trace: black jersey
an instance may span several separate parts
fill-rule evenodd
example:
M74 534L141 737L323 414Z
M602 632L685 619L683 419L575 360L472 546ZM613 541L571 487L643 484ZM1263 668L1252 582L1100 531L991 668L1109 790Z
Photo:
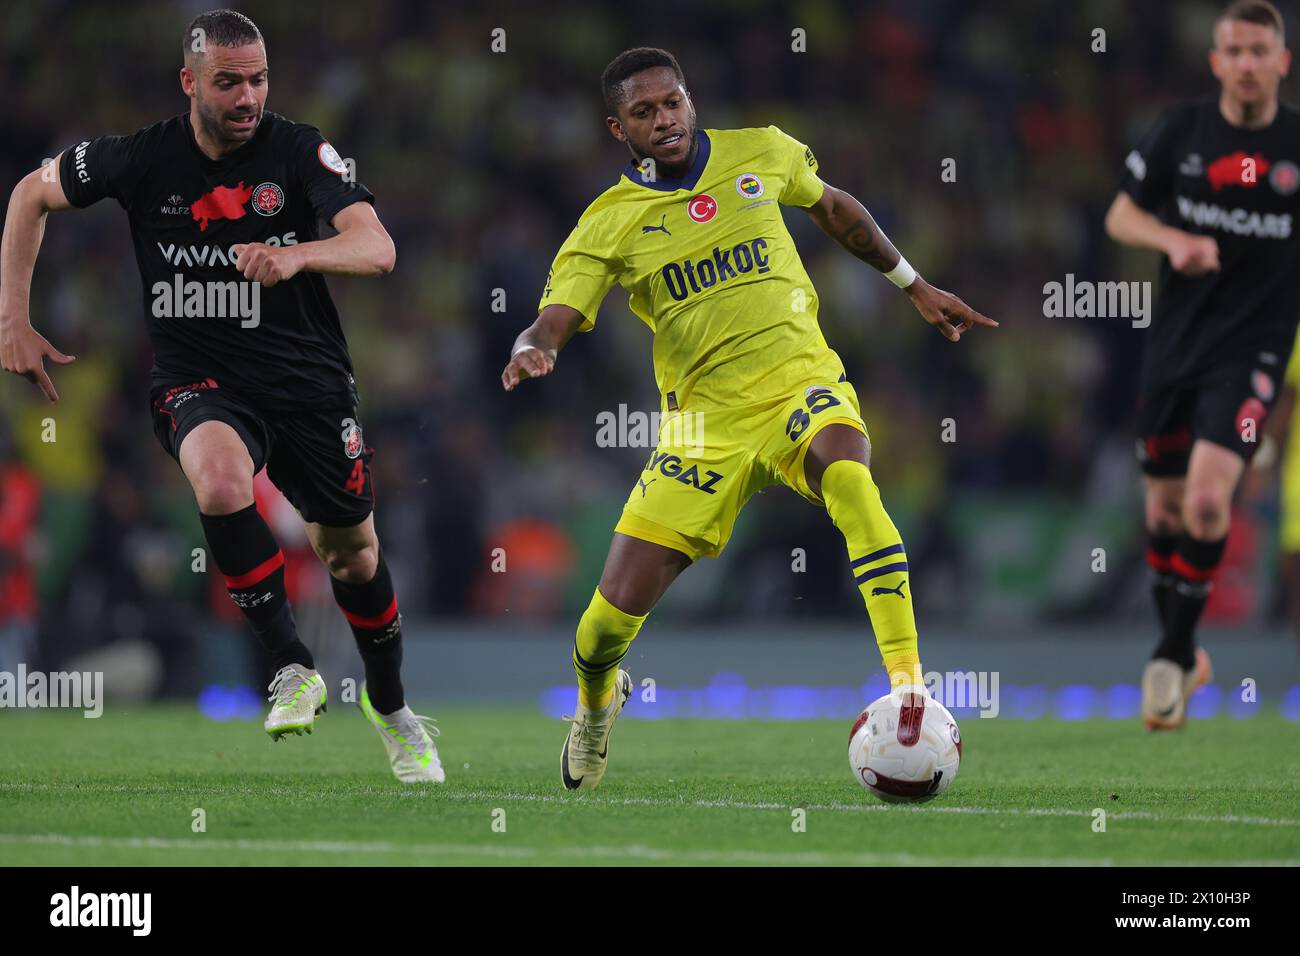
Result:
M200 152L187 114L180 115L125 136L102 136L63 151L59 175L69 203L82 208L111 195L127 211L144 292L145 314L154 351L153 385L211 378L253 400L302 406L349 392L351 364L339 318L321 273L304 272L253 295L235 265L234 244L258 242L280 247L318 239L318 219L328 223L349 204L374 198L350 173L350 168L317 129L266 111L253 137L230 155L214 160ZM238 305L257 304L256 312Z
M1300 316L1300 133L1300 112L1280 103L1275 120L1265 128L1250 130L1231 126L1220 113L1217 101L1206 101L1170 109L1127 158L1123 188L1136 203L1177 229L1216 238L1221 271L1196 278L1182 275L1163 260L1145 361L1146 381L1188 382L1202 379L1221 363L1241 360L1271 366L1278 377L1289 353Z

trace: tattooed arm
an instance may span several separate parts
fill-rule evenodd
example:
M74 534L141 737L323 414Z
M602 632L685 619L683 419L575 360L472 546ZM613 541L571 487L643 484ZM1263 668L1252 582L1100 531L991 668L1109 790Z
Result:
M826 184L821 197L808 211L814 222L826 233L857 258L883 273L889 272L899 265L902 257L862 204L847 192ZM958 341L962 332L976 325L997 327L998 323L973 310L956 296L932 286L918 275L905 290L925 321L938 329L951 341Z

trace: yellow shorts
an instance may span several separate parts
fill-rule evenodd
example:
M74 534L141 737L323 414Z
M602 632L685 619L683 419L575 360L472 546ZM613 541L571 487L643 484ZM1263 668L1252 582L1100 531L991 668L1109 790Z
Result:
M615 531L682 551L693 559L718 556L728 542L737 516L752 495L766 486L783 483L816 505L823 503L807 484L802 466L813 436L829 423L844 422L867 434L854 388L846 382L812 383L793 396L750 406L666 414L661 420L657 443L628 499Z

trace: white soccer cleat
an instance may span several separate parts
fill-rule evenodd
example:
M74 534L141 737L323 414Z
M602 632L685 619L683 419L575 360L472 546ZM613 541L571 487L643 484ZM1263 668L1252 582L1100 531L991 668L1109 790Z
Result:
M275 742L288 733L299 735L312 733L315 717L326 711L326 686L318 672L296 664L292 664L279 669L268 687L272 708L264 723L264 728Z
M359 704L363 714L379 733L386 747L394 776L403 783L441 783L445 781L445 773L439 759L433 739L441 733L431 717L415 715L406 704L394 714L382 715L373 708L363 683Z
M592 790L600 783L607 765L609 742L613 725L633 691L633 681L627 671L619 670L610 703L603 710L590 710L579 704L561 754L561 771L563 785L570 790Z
M1148 730L1172 730L1182 727L1186 719L1186 705L1193 692L1213 678L1208 654L1203 648L1197 648L1195 658L1195 666L1186 672L1174 662L1163 658L1156 658L1147 663L1142 679L1142 698L1141 713L1144 724Z

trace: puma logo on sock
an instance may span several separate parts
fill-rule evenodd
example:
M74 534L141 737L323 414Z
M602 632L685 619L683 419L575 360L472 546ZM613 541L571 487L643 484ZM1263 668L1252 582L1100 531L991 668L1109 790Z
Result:
M872 588L871 596L877 596L890 593L895 594L901 598L905 597L902 592L903 586L907 583L905 578L896 588L891 588L880 586Z

